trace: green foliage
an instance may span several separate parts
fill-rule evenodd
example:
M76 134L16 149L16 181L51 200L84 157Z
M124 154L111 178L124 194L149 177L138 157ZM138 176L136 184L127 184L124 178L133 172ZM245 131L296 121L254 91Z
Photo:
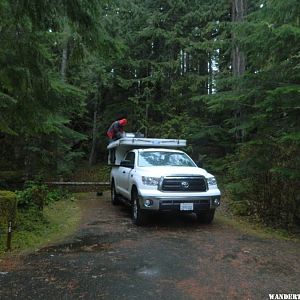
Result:
M44 206L48 205L56 201L66 199L71 197L68 191L63 189L53 189L49 190L47 186L38 182L28 181L30 182L26 182L25 187L22 191L16 191L18 208L23 209L21 210L36 209L43 210Z
M48 191L47 187L44 185L33 182L27 182L24 190L20 191L17 192L17 197L18 207L24 209L28 209L31 207L38 208L39 210L43 210L45 203L46 196Z
M16 194L10 191L6 191L2 190L1 192L0 190L0 225L5 226L7 225L10 220L14 223L16 216L17 207Z
M54 202L61 200L71 199L72 198L68 190L60 188L61 189L54 189L48 190L45 200L45 204L48 205L49 205Z
M30 232L31 231L33 232L41 229L42 226L47 226L47 221L44 217L44 215L42 211L38 210L36 206L30 206L32 207L27 207L27 209L19 210L17 217L16 222L14 229L14 231L19 231L23 232L26 231Z
M56 206L64 206L64 210L67 210L72 207L72 203L70 201L72 198L68 191L58 189L56 190L49 190L48 187L38 182L28 181L30 182L26 182L24 190L15 193L8 191L0 191L0 226L1 232L6 232L8 221L12 221L13 227L13 238L12 245L13 249L27 247L38 243L42 237L47 237L47 233L51 232L53 234L57 229L57 224L53 224L52 220L48 218L49 208ZM69 212L57 212L58 216L64 215L64 217L69 216L71 220L59 220L59 222L66 223L73 219L70 216ZM0 243L0 253L5 250L4 248L6 235L1 234L0 239L4 243ZM54 205L58 202L65 202L60 200L69 200L64 204Z
M248 200L238 201L234 201L234 200L230 202L229 207L232 212L236 215L243 216L247 216L251 215L251 208ZM235 194L236 195L239 193Z
M91 84L87 87L81 84L81 79L86 78L86 72L81 71L86 69L88 65L86 58L92 56L94 60L104 57L103 45L113 45L107 34L101 21L105 3L96 1L75 1L67 2L55 1L50 4L46 1L33 1L29 6L28 1L13 2L5 0L0 3L0 21L1 35L0 64L0 123L1 145L5 155L0 158L4 161L9 160L11 165L16 165L16 169L25 167L25 174L30 178L50 167L57 174L64 175L74 169L74 162L84 155L79 146L88 138L85 131L80 132L75 123L85 112L86 98L91 88Z
M299 162L296 156L296 152L288 152L281 148L276 144L267 144L265 141L260 143L256 142L245 143L240 147L238 155L234 155L228 173L230 180L226 187L231 201L231 205L237 214L248 215L261 221L269 225L287 228L292 228L295 224L299 222L300 202L299 170L298 166Z
M82 181L83 179L88 182L108 182L110 178L110 175L111 167L106 164L97 164L93 166L88 166L87 163L83 163L79 165L78 165L75 173L72 174L69 179L71 181Z
M12 184L21 183L23 180L24 172L19 170L20 171L13 171L9 170L11 171L0 171L0 187L1 189L5 189L9 187Z
M33 207L31 207L25 210L19 210L17 216L13 229L12 248L13 251L28 250L36 249L36 247L40 247L51 241L64 238L64 236L73 233L80 218L80 210L77 204L69 197L62 201L57 201L53 202L44 209L43 212ZM1 234L0 237L0 256L5 250L5 235Z
M288 1L284 3L279 0L265 1L261 7L254 1L249 1L249 11L245 22L231 24L230 29L220 22L220 29L224 31L215 37L219 49L215 59L218 64L218 70L215 76L215 93L207 95L194 95L193 99L195 106L200 105L204 108L200 114L205 117L201 123L199 132L195 135L194 143L205 144L201 151L211 149L207 146L213 141L213 152L209 153L212 164L225 180L225 189L231 200L230 205L234 212L243 215L248 215L269 225L289 228L300 223L299 214L300 177L299 142L300 123L298 118L300 98L299 80L300 76L299 45L300 34L298 13L300 8L299 2L293 1ZM246 56L247 66L244 74L232 77L231 62L227 54L231 52L234 45L239 45ZM230 44L232 31L235 35L234 44Z

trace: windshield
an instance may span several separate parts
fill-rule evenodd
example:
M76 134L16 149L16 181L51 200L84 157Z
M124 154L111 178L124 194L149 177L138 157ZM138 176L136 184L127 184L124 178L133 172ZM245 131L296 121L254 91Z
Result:
M159 166L166 166L191 167L195 167L194 163L186 154L182 153L173 152L159 151L145 151L139 153L139 157L138 164L140 167Z

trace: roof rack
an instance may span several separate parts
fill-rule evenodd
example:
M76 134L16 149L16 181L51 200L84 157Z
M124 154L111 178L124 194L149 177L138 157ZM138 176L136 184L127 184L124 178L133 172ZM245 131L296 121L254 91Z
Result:
M125 137L110 143L107 147L109 151L108 164L113 165L119 165L121 161L129 150L141 148L179 148L187 146L186 140L178 139L169 139L149 138Z
M132 146L133 148L138 147L167 147L172 148L185 147L186 145L186 140L176 139L168 139L148 138L130 138L126 137L115 141L111 143L107 146L107 149L110 149L115 148L121 146Z

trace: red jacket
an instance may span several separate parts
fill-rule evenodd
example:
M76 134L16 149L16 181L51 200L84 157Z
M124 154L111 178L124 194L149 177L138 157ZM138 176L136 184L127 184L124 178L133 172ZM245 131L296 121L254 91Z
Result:
M112 123L107 132L107 137L108 135L109 139L117 139L121 137L121 135L124 131L124 127L127 123L127 121L126 119L122 119L117 121L116 121Z

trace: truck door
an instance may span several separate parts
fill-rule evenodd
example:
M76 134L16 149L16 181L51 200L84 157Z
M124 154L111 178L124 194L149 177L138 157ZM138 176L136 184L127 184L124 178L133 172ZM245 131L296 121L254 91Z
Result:
M120 166L119 173L119 183L120 191L122 195L129 199L130 198L129 191L129 186L130 176L133 170L132 168L123 166ZM134 165L135 158L135 154L134 152L130 152L125 156L125 160L129 161L131 165Z

